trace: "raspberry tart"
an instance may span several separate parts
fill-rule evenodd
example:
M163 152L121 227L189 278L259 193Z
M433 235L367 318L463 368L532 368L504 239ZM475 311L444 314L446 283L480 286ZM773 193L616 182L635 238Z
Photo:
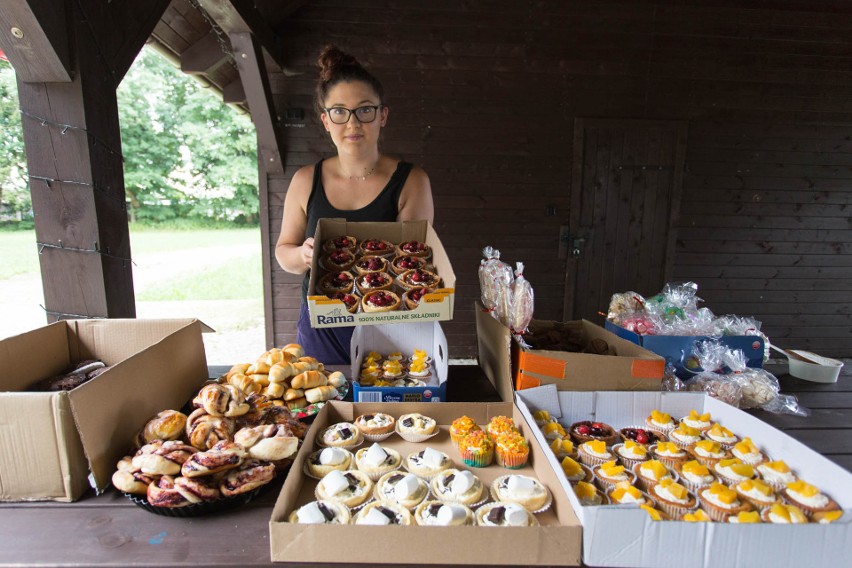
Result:
M390 264L390 270L397 276L408 270L423 269L426 267L427 263L424 258L408 255L402 255L394 258Z
M423 269L415 269L403 272L399 277L399 282L402 287L407 290L417 287L430 287L434 288L439 287L441 283L441 279L436 273Z
M366 239L359 244L359 251L364 256L374 255L383 256L388 256L395 253L395 247L391 242L381 239L371 238L373 239Z
M367 272L357 277L355 284L358 290L363 294L375 290L389 290L393 284L393 280L390 275L384 272Z
M351 293L354 286L354 277L348 272L341 271L327 274L320 279L317 287L319 291L327 295L331 295L339 292L346 293Z
M379 256L371 255L362 257L353 263L353 268L357 274L363 274L369 272L387 272L388 268L388 264L387 260Z
M402 297L406 308L409 310L413 310L418 307L422 299L426 294L431 293L434 289L427 287L415 287L404 292Z
M355 257L353 253L347 249L338 249L325 254L320 260L320 265L326 270L334 272L347 271L352 267L355 262Z
M431 247L424 242L413 240L400 243L397 247L397 255L409 255L426 259L431 257Z
M330 299L336 299L342 301L346 307L347 311L350 313L356 313L360 302L359 298L353 294L341 292L337 292L330 295Z
M601 440L608 446L612 446L617 440L617 435L615 430L610 426L601 422L582 421L573 423L569 430L569 434L576 445L587 441L594 440Z
M348 250L354 254L357 248L357 239L351 236L340 236L326 240L323 244L323 251L328 252L344 249Z
M648 429L636 427L629 427L627 428L622 428L619 432L621 439L625 442L629 440L646 446L662 441L666 441L667 437L661 433Z
M387 290L371 291L365 294L361 301L362 311L369 313L374 312L378 312L393 311L399 308L401 302L399 296L392 292Z

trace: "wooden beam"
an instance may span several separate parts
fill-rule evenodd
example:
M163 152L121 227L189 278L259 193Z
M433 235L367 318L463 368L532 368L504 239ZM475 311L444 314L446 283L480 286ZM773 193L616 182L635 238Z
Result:
M283 166L281 157L283 145L278 124L278 118L274 105L260 45L251 33L240 32L230 34L231 43L234 49L235 60L245 92L252 118L256 128L258 141L258 157L267 173L283 173Z
M193 74L208 74L229 60L229 56L223 49L220 38L216 31L211 29L209 33L201 39L190 46L180 54L180 61L181 69L184 73Z
M223 99L224 103L237 104L242 104L246 103L246 95L242 85L242 82L239 78L222 87Z
M284 58L278 37L268 23L266 19L254 6L252 0L199 0L200 5L230 37L235 33L252 33L260 44L280 68L284 68Z
M65 1L37 0L3 0L0 4L0 47L5 53L16 72L18 79L24 82L69 82L73 74L67 29L68 12Z

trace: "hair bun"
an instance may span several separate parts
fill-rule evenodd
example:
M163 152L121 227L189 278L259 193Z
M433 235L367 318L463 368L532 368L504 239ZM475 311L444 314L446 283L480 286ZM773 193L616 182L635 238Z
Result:
M324 48L319 57L317 63L320 68L320 81L327 81L331 79L337 70L344 66L353 65L358 65L357 59L353 56L341 50L333 44L329 44Z

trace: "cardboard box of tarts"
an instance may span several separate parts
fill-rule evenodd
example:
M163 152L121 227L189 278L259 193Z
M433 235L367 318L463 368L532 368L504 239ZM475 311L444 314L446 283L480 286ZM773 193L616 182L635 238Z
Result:
M449 320L453 317L456 278L446 252L432 226L426 221L390 222L350 222L340 219L320 219L317 225L314 253L307 300L312 327L327 327ZM343 236L354 237L359 243L368 239L380 239L396 245L409 241L423 242L431 248L431 257L428 261L427 269L437 274L442 280L440 286L424 296L415 309L407 309L402 298L403 288L396 278L391 289L400 299L399 308L388 311L364 312L360 303L361 297L355 287L352 293L360 300L356 313L350 313L342 301L330 298L318 290L319 279L330 272L320 265L324 254L323 245L327 240ZM389 264L393 260L395 252L384 256Z
M532 435L535 423L530 427L512 403L401 403L393 404L332 402L321 409L308 433L283 486L273 511L270 526L271 557L274 562L345 562L378 564L419 563L435 564L534 565L578 565L580 560L581 527L564 491L560 488L555 470ZM541 526L507 528L478 526L381 526L317 524L309 525L288 522L291 512L313 500L317 481L301 474L306 458L316 449L315 438L327 426L342 421L352 422L359 414L385 412L395 418L407 413L418 412L436 419L440 432L422 443L411 443L394 434L380 444L398 450L403 457L430 447L448 454L456 468L470 470L487 486L499 476L515 473L535 477L551 491L553 500L549 509L535 516ZM469 468L464 466L448 432L449 425L464 414L484 427L491 417L499 415L512 416L520 429L530 442L530 461L523 469L509 470L495 464L481 468Z
M439 322L424 322L389 325L357 327L354 331L351 344L353 391L353 401L358 402L439 402L446 401L448 361L447 341ZM398 352L403 356L403 369L406 361L417 350L424 351L431 360L429 370L430 377L423 379L426 386L388 387L361 385L359 377L364 358L371 352L376 352L386 357L390 354Z
M117 462L124 454L141 424L164 408L179 408L207 378L208 373L201 333L208 328L195 319L143 320L133 319L93 320L62 321L0 341L0 432L0 501L42 500L75 501L91 486L101 491L109 484ZM101 359L110 369L70 391L36 392L26 390L39 381L61 373L71 365L87 359Z
M564 323L544 320L532 320L528 326L532 336L545 336L552 332L556 335L569 333L584 346L596 341L606 346L606 354L575 352L521 347L507 328L484 309L479 301L474 304L478 349L478 363L504 400L513 400L513 389L520 390L553 383L560 390L584 391L605 390L659 390L664 373L665 360L657 354L618 336L586 320L581 320Z
M560 474L559 479L583 525L583 563L596 566L676 567L689 566L825 566L846 564L852 552L852 474L795 440L755 417L710 397L698 393L648 392L576 392L556 391L552 385L517 392L517 403L523 416L532 423L532 412L546 410L567 428L574 422L593 419L608 424L617 429L641 424L656 408L678 419L694 409L701 413L710 413L713 421L721 424L740 437L748 436L771 460L784 460L798 477L817 487L836 501L844 511L841 518L830 524L741 524L671 521L653 521L646 512L635 506L581 506L565 476ZM546 455L554 469L560 463L551 451ZM535 435L541 445L546 439L538 428Z

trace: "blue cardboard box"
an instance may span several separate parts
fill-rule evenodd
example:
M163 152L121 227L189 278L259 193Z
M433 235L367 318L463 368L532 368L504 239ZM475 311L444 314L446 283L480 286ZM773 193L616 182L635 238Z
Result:
M448 363L447 341L439 322L432 322L402 323L382 325L360 326L356 327L351 342L353 390L353 402L446 402ZM362 386L358 381L362 361L369 352L374 351L385 356L394 352L401 352L404 358L410 357L417 350L425 351L432 358L431 365L432 376L425 387L390 387Z
M696 342L715 339L707 336L677 336L655 335L640 335L619 326L608 320L604 323L606 329L663 357L674 366L677 376L683 379L689 379L702 371L693 354ZM757 336L724 336L718 339L721 343L731 348L742 350L745 355L748 367L757 368L762 368L764 356L764 342L762 338Z

